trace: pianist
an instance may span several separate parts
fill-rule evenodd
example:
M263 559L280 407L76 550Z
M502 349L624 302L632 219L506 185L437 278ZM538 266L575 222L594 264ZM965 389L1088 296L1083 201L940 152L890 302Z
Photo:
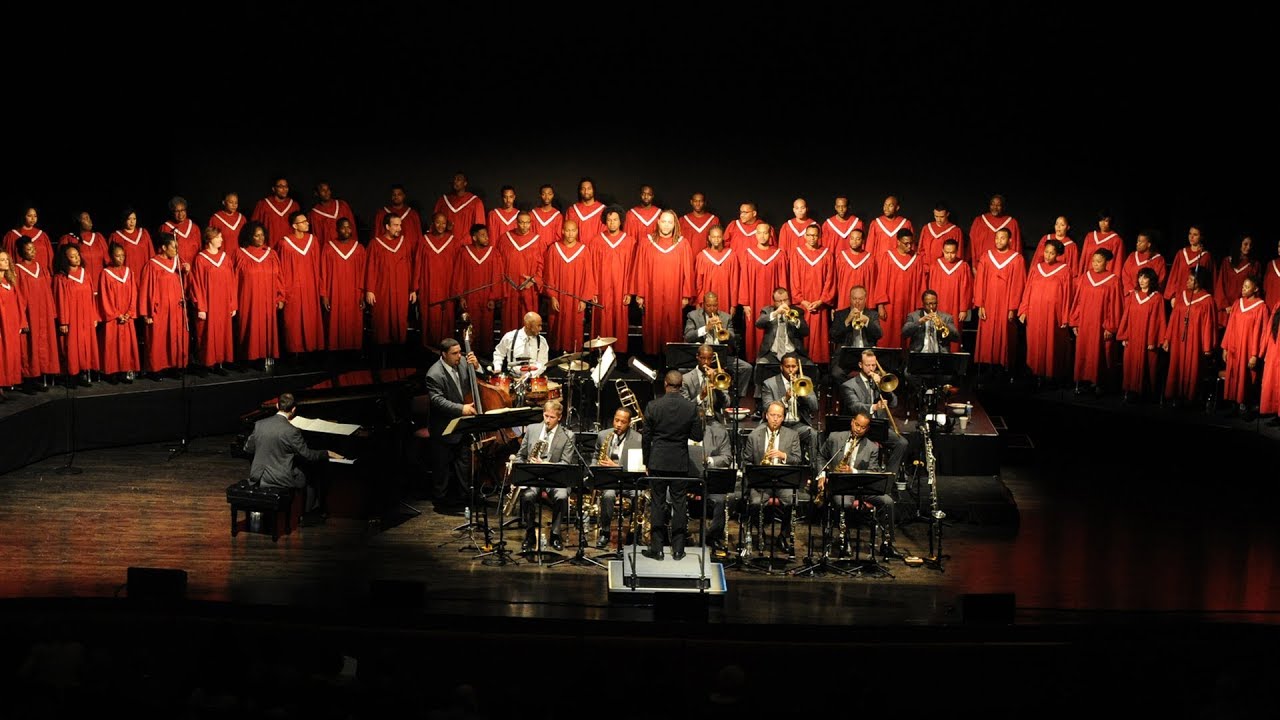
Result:
M303 470L302 463L322 461L327 458L342 459L341 455L333 451L316 450L307 445L300 429L291 424L297 408L293 394L286 392L279 395L276 414L257 421L251 434L244 446L244 451L253 455L249 478L251 482L266 487L306 488L307 493L304 520L314 521L323 516L323 495Z

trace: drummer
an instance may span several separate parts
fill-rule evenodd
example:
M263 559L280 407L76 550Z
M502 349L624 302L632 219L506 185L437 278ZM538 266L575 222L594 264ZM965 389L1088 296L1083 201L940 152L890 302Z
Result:
M543 320L537 312L529 312L524 316L523 327L512 330L504 334L494 351L493 372L500 375L505 367L509 373L519 376L540 377L546 369L549 357L549 348L548 341L540 335Z

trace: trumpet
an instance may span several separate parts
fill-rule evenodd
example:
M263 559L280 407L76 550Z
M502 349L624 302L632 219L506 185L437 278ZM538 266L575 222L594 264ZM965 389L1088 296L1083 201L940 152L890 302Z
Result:
M859 309L855 308L851 308L845 320L845 324L852 329L861 330L865 329L869 323L869 317Z
M626 383L621 379L615 379L615 388L619 398L621 405L631 411L632 415L632 423L637 425L643 422L644 420L639 403L634 393Z
M945 322L938 313L935 311L929 313L925 316L932 324L935 331L939 337L944 338L949 337L950 331L946 326Z
M727 342L730 336L730 332L728 328L724 327L723 323L718 314L708 320L708 324L714 326L714 337L720 342Z
M802 313L801 309L793 306L788 306L785 312L788 320L791 324L796 324L800 322L801 314Z

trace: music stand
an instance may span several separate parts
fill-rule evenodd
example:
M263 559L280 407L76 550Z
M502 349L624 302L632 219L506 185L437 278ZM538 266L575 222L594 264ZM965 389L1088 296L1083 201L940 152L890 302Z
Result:
M691 482L695 482L702 485L702 505L703 509L699 531L700 545L704 548L708 548L707 537L707 530L709 495L726 495L726 513L728 509L728 496L731 495L737 483L737 471L733 468L709 468L704 469L704 477L698 478L691 478ZM726 520L724 531L727 536L728 525Z
M870 424L864 437L882 445L887 439L890 428L890 421L879 418L870 418ZM842 415L827 415L826 420L828 429L833 431L843 431L849 429L854 416L840 414Z
M857 471L847 473L831 472L827 474L827 497L834 499L852 495L861 498L888 494L888 486L895 475L887 472ZM876 544L874 534L874 520L869 554L867 559L860 559L860 547L853 559L855 567L848 569L829 566L852 576L859 577L865 574L873 574L879 577L894 577L890 571L878 562L876 555ZM840 512L846 511L842 503L836 502L832 504L839 508Z
M908 354L906 366L906 374L910 376L940 377L953 376L963 376L967 371L971 357L970 353L933 353L913 352Z
M643 471L630 471L621 466L592 465L593 475L588 481L589 490L616 490L621 498L623 491L631 490L632 502L632 513L636 512L639 491L649 486L643 479L647 473ZM614 514L617 520L618 539L615 550L594 556L597 559L624 559L623 547L626 535L623 523L623 514L620 510Z
M807 480L810 468L802 465L747 465L744 474L746 485L748 505L750 504L750 490L770 491L770 496L777 497L778 491L790 489L797 493ZM769 568L762 568L757 565L751 566L773 574L772 566L775 560L777 534L776 529L770 538ZM762 537L764 532L763 523L763 508L766 503L766 497L761 497L761 524L759 531ZM792 503L793 509L797 497L793 495Z
M701 344L697 343L667 342L665 346L665 359L667 368L679 368L683 370L698 366L697 354Z
M508 481L512 485L558 489L574 487L581 479L581 466L576 464L554 463L514 463ZM561 556L557 553L543 550L543 532L537 532L538 543L534 551L538 557L538 564L542 564L543 555ZM543 510L539 504L539 524L541 527Z

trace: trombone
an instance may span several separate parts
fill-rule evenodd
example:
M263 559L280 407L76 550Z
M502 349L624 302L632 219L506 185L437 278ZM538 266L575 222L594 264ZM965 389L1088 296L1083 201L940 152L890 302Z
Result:
M626 408L631 411L633 424L641 424L644 420L639 403L634 393L623 379L615 379L615 389L617 393L622 407Z
M710 377L704 382L703 397L699 400L703 405L703 414L712 417L715 413L713 392L718 391L726 391L731 387L732 377L722 368L718 352L714 354L716 361L716 367L714 372L708 373Z
M788 398L787 414L791 419L800 420L797 398L806 397L813 393L814 385L813 380L804 374L803 365L799 365L797 376L787 376L790 383Z
M893 374L885 372L876 357L876 371L881 376L877 384L878 389L882 395L892 393L899 386L899 380L897 376ZM885 409L895 433L901 435L892 411L887 405Z

